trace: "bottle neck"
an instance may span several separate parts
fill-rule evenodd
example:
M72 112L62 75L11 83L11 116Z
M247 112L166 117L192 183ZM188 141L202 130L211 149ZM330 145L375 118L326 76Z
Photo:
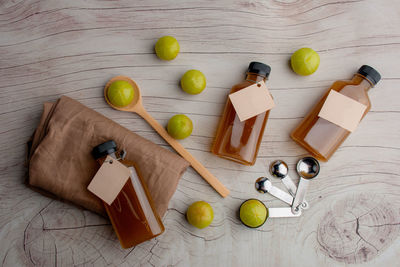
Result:
M99 164L100 165L102 165L107 157L108 156L105 156L96 160ZM116 153L112 153L110 154L107 155L113 158L116 159L117 159L117 157Z
M246 81L253 82L251 83L256 83L262 81L264 81L264 83L267 79L267 77L253 73L247 73L246 77Z
M353 84L360 85L366 91L367 91L375 85L365 77L363 75L356 73L351 80Z

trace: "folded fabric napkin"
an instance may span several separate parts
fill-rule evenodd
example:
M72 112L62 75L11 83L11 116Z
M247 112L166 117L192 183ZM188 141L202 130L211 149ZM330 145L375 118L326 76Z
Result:
M149 189L158 213L162 218L168 207L168 203L175 191L180 177L190 164L178 155L159 146L141 137L82 104L66 96L62 96L56 103L45 103L43 113L39 125L34 133L32 140L28 144L28 156L29 176L26 180L28 184L42 193L63 199L105 216L106 214L101 200L86 189L99 167L91 154L92 148L108 140L114 140L119 148L127 151L126 158L136 163Z

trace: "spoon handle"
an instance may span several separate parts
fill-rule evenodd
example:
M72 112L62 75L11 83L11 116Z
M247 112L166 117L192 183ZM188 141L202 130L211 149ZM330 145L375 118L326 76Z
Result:
M297 191L297 187L294 183L292 179L291 179L289 175L288 175L280 180L282 181L282 182L288 190L289 193L294 197L295 197ZM301 208L304 209L308 209L309 207L308 203L304 198L304 200L301 204Z
M297 217L301 215L301 210L296 214L292 213L291 208L289 207L282 207L280 208L268 208L268 217L270 218L274 218L291 217Z
M223 197L226 197L230 193L228 189L212 174L193 156L176 140L169 135L165 128L160 125L144 108L137 111L138 116L139 115L150 124L151 127L167 142L185 159L189 162L194 169Z
M297 188L293 181L289 176L288 174L287 176L281 179L282 183L284 184L288 191L292 196L295 196L297 189Z
M268 193L269 193L275 197L290 205L293 203L293 197L289 194L282 190L274 186L271 186L268 191Z
M300 179L296 194L293 201L292 206L292 212L296 214L299 212L301 203L305 202L304 201L305 197L308 187L310 181L306 179L302 178L300 178Z

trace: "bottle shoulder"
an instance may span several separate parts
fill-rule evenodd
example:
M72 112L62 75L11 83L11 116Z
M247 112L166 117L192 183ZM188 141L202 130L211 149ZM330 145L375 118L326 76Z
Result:
M247 87L251 85L252 84L254 83L247 81L245 80L233 86L232 85L231 92L235 92Z
M351 81L342 80L338 80L336 81L331 85L331 89L336 89L338 90L347 85L351 84Z

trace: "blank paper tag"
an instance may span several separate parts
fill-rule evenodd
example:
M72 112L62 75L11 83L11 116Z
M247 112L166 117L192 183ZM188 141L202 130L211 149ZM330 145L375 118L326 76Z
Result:
M107 156L106 160L105 160L87 188L91 192L101 199L109 205L111 205L122 189L126 183L130 176L130 171L127 167L122 164L117 160L109 156Z
M258 115L268 110L272 109L275 105L271 95L268 90L264 82L260 82L247 87L243 89L229 95L229 97L238 116L240 121L243 121Z
M351 98L337 92L332 89L326 99L324 104L320 111L318 116L331 122L351 132L355 130L359 123L367 107L366 105L362 104Z

